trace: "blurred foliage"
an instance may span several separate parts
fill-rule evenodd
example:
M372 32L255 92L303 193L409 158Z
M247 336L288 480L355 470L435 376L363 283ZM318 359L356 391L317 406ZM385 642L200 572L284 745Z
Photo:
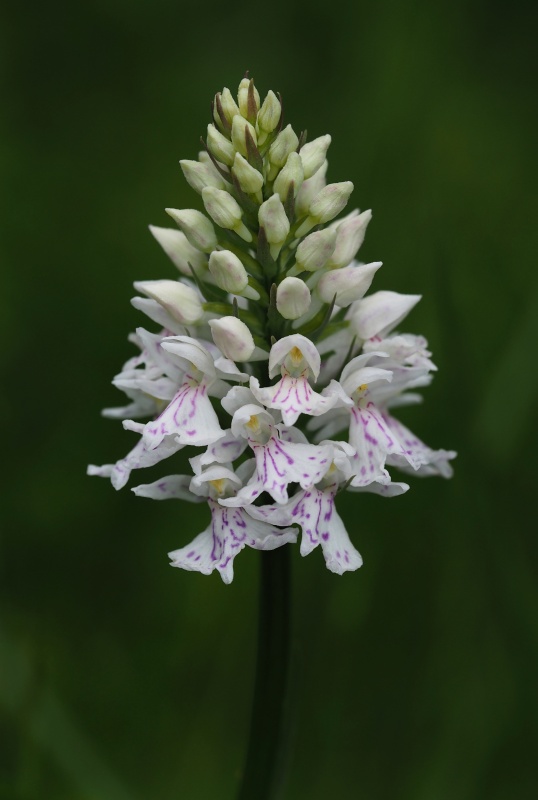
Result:
M146 230L147 223L167 224L164 207L201 206L182 178L177 159L195 157L215 90L237 84L248 67L261 90L281 90L289 123L313 136L332 133L329 179L355 181L354 203L375 212L362 253L367 260L384 259L374 287L424 294L405 329L427 335L440 370L422 406L406 411L406 421L430 444L459 450L453 482L416 480L403 498L345 497L341 511L366 564L359 572L339 578L327 572L319 551L303 560L294 552L298 717L289 799L362 798L369 800L532 800L538 791L533 760L538 742L538 599L534 515L537 370L532 367L538 332L535 61L536 5L457 0L361 3L272 3L263 12L245 4L179 4L170 0L87 0L83 3L9 4L0 21L0 78L3 95L0 137L2 291L0 305L4 474L0 643L0 798L7 800L157 800L233 798L245 748L254 654L258 554L246 550L237 560L234 584L169 569L165 552L188 542L206 523L203 509L147 502L85 475L86 462L105 463L128 451L132 435L99 416L99 409L118 400L109 380L132 351L124 338L141 320L129 304L132 280L173 276L174 270Z

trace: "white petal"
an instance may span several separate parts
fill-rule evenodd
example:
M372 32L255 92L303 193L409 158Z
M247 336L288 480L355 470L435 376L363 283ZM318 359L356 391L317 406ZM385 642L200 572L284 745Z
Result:
M256 549L273 549L288 542L296 540L296 531L289 529L280 530L271 526L252 520L239 508L229 509L209 500L212 517L211 525L194 539L190 545L169 553L173 566L209 574L216 568L226 584L233 580L233 558L247 545Z
M112 485L118 490L124 487L129 479L132 470L142 468L151 467L180 450L184 446L173 437L165 437L155 449L148 449L142 438L138 442L125 458L121 459L113 465L106 465L99 467L92 466L88 468L88 474L104 477L110 477Z
M177 321L156 301L152 299L135 296L130 301L133 307L141 311L153 321L160 325L171 333L186 334L186 327Z
M165 337L162 342L162 347L167 351L171 353L183 362L185 370L188 370L191 364L192 364L205 375L209 377L215 377L215 372L214 361L210 353L206 347L197 340L187 336Z
M211 444L223 435L216 413L207 395L207 385L204 380L198 385L193 385L189 382L185 382L171 402L161 414L153 421L146 424L143 436L144 441L149 449L157 447L165 436L174 435L181 444L189 444L199 446Z
M243 406L257 403L256 399L248 387L233 386L229 391L225 397L221 401L222 408L232 416Z
M293 348L300 350L303 355L305 361L311 370L316 380L320 370L321 357L316 347L311 341L301 334L293 334L279 339L271 348L269 359L269 377L271 378L278 374L279 368Z
M334 406L338 399L336 395L330 396L323 396L315 392L311 387L306 376L293 377L285 373L278 383L268 388L260 388L258 379L251 376L250 383L251 389L257 400L269 408L280 409L282 413L282 418L285 425L293 425L302 413L314 416L323 414Z
M349 441L356 451L356 455L353 460L353 469L355 476L352 482L352 486L364 486L376 481L383 483L390 483L390 477L385 468L386 457L390 454L397 453L404 456L402 446L383 418L381 413L371 401L366 407L357 406L352 409L349 434Z
M131 489L135 495L149 498L157 500L173 499L184 500L190 502L203 502L204 499L192 493L189 488L193 476L181 475L172 475L165 477L150 484L142 484Z
M331 452L329 447L325 446L306 445L285 442L273 436L266 445L251 444L256 458L257 478L265 490L279 503L285 503L288 498L287 488L290 483L297 482L304 488L311 486L323 478L331 464Z
M396 433L405 450L405 456L394 454L387 459L387 463L405 471L422 477L431 476L441 476L447 478L452 477L453 471L449 461L456 457L456 453L452 451L440 450L432 450L405 426L393 417L384 413L384 418L392 431Z
M421 299L421 295L406 295L389 291L379 291L357 302L357 309L351 318L352 326L361 339L369 339L375 336L385 337L392 329L396 327L399 323Z
M219 463L233 462L242 454L248 445L247 441L243 438L239 438L233 435L230 429L226 431L222 437L208 447L205 453L194 457L189 460L194 473L198 475L201 473L203 467L214 462Z

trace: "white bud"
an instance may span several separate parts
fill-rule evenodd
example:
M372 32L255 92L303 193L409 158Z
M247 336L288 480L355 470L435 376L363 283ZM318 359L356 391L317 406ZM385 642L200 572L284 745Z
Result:
M347 181L345 182L330 184L324 187L314 199L310 205L307 218L296 232L299 238L304 235L315 226L329 221L336 217L345 206L350 195L354 188L351 182Z
M308 143L304 144L300 151L300 155L303 163L305 179L308 179L316 173L325 161L328 148L331 142L331 135L324 135Z
M290 320L298 319L309 309L311 301L311 296L310 291L305 282L295 277L287 277L277 286L276 301L277 309L284 318Z
M214 342L223 354L232 361L240 362L248 360L254 351L255 345L252 335L247 325L237 318L233 316L226 316L219 319L214 319L209 321Z
M230 251L226 250L220 251L213 251L210 256L209 263L209 269L214 278L217 285L225 291L234 294L241 294L248 284L248 275L243 265L237 256Z
M237 179L242 190L250 195L258 192L262 189L263 183L263 177L240 153L236 153L233 168L233 172Z
M259 224L264 227L267 240L270 245L271 255L275 258L277 257L282 245L287 237L290 229L290 224L282 203L278 194L274 194L260 206L258 214Z
M207 253L211 252L217 245L217 240L214 228L211 222L199 211L192 209L179 210L175 209L167 208L166 211L175 221L184 233L190 243L194 247Z
M248 103L249 87L251 81L247 78L243 78L240 83L238 89L238 100L240 113L244 118L248 118L251 116L255 117L260 107L260 96L256 88L253 85L255 104L256 107L254 113L249 115Z
M214 187L205 187L202 192L202 198L205 207L208 213L216 224L225 229L233 230L237 233L246 241L252 241L252 236L242 221L242 212L241 208L234 198L226 191L213 188Z
M246 135L248 130L255 145L257 142L257 136L254 128L245 118L240 115L234 117L232 124L232 144L236 151L240 152L243 156L247 155Z
M308 235L299 245L296 252L296 262L299 269L313 272L323 267L331 257L335 247L337 236L337 232L326 228Z
M279 123L282 111L280 102L273 91L269 91L259 111L257 119L257 128L267 134L273 132Z
M180 272L190 277L192 273L189 267L189 263L196 269L204 269L207 265L207 257L199 250L191 245L183 232L179 230L159 227L150 225L149 228L151 233Z
M289 154L286 164L279 174L274 183L274 190L279 196L283 203L286 200L290 185L294 183L294 197L297 195L303 181L304 175L303 170L303 166L300 155L296 151Z
M363 242L368 224L371 220L372 214L371 210L368 210L359 215L351 217L344 220L340 223L336 229L336 245L329 262L329 267L334 268L345 267L352 261Z
M225 184L223 179L213 167L207 164L191 160L180 160L180 164L185 178L191 187L200 194L205 186L212 186L218 188L224 188Z
M357 305L358 307L351 317L351 326L361 339L365 340L377 336L384 337L397 326L422 297L418 295L407 295L389 291L379 291L361 300ZM340 270L333 274L338 274Z
M376 271L380 268L383 262L374 262L369 264L359 265L352 265L324 273L317 284L316 290L320 298L326 303L330 303L336 294L336 304L341 307L345 307L364 296L371 284Z
M326 182L325 178L329 162L325 161L324 163L312 177L304 181L300 189L296 199L295 208L296 217L299 219L307 215L309 207L314 199L325 186Z
M196 291L192 288L178 281L164 279L162 280L142 281L134 283L134 288L159 303L171 316L182 324L187 325L195 323L201 319L203 312L201 301Z
M284 166L290 153L296 150L299 142L298 138L290 125L289 125L281 131L271 145L268 152L268 158L271 164L279 168Z
M235 149L231 142L213 125L209 123L207 130L207 146L214 157L219 161L228 166L232 165L235 155Z

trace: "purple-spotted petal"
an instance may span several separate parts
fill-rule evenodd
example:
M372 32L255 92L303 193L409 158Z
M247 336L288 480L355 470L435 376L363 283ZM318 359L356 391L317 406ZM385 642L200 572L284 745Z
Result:
M226 508L209 499L209 504L212 516L211 524L186 547L170 552L171 565L188 570L199 571L204 574L209 574L216 569L225 583L230 584L233 578L233 559L246 546L258 549L271 549L296 540L297 532L292 529L279 529L267 524L253 520L239 508Z
M172 435L183 445L189 444L199 446L211 444L221 437L224 432L221 428L215 411L207 395L208 384L204 379L199 385L190 380L186 380L172 401L156 419L146 424L143 435L144 442L150 450L158 446L164 437Z

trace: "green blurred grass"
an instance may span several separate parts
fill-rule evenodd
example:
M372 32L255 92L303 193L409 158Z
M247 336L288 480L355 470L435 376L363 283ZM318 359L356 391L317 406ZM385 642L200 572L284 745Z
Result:
M169 569L165 552L189 541L205 523L204 510L152 504L85 476L85 464L113 460L128 449L131 436L98 414L118 399L108 381L131 351L125 337L141 320L128 304L133 279L173 276L173 270L148 234L147 223L166 224L165 206L200 206L182 179L177 159L194 157L209 117L209 100L222 85L234 87L248 67L262 90L281 90L289 122L314 136L331 132L330 179L355 181L354 204L375 209L363 257L385 261L375 287L424 294L406 329L427 335L440 369L422 407L408 410L406 420L429 444L459 450L454 481L413 481L411 493L389 502L373 497L344 497L342 513L366 563L358 573L340 578L328 573L318 552L303 560L294 553L299 720L288 798L316 800L327 797L418 800L530 800L536 796L538 600L534 527L537 285L536 273L536 107L532 96L535 6L469 2L346 4L273 4L260 21L251 7L110 1L78 5L12 6L3 10L0 68L4 112L0 127L2 293L0 303L4 477L0 665L0 797L9 800L113 800L232 798L244 752L252 674L255 629L256 553L241 553L233 585Z

